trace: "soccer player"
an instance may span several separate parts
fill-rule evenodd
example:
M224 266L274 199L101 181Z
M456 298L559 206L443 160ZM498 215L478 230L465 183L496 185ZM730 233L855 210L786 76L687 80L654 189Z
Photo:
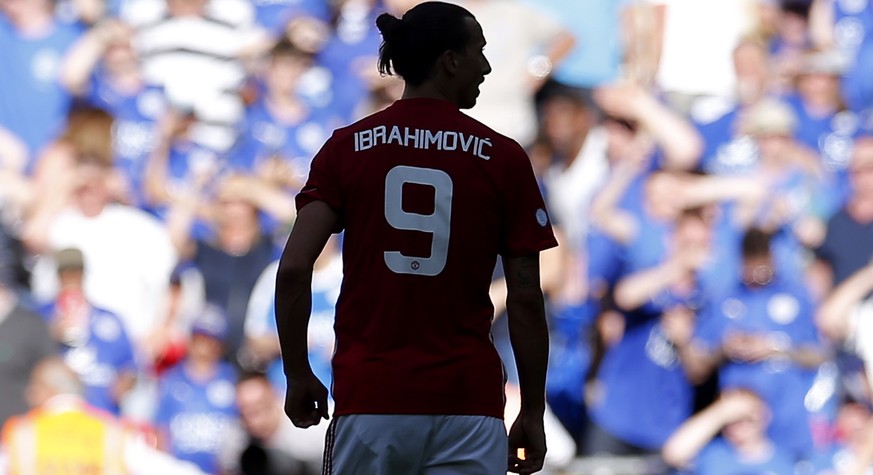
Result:
M310 311L312 266L331 233L343 231L344 280L336 308L336 350L333 361L335 411L325 450L325 474L420 473L503 474L508 470L526 475L541 470L546 449L543 422L548 333L539 274L539 252L557 245L530 163L521 146L458 111L475 106L479 86L491 69L482 51L486 43L480 26L466 9L442 2L424 2L397 18L385 13L376 20L383 37L378 66L384 74L397 74L405 80L404 96L389 107L334 133L313 161L307 184L297 198L298 216L281 259L277 278L276 315L288 388L284 410L295 425L308 428L327 416L327 390L310 369L306 337ZM504 374L489 332L494 311L487 290L499 254L506 272L508 322L519 375L522 408L507 437L503 422Z

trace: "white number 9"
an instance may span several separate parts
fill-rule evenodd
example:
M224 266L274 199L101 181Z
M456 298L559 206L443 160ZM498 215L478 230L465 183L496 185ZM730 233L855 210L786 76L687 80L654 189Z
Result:
M396 251L388 251L383 254L387 267L395 273L434 276L442 272L446 264L447 259L450 231L453 182L448 174L440 170L406 166L396 166L387 173L385 184L385 218L394 229L419 231L432 234L431 252L429 257L408 256ZM403 186L406 182L434 187L434 213L427 215L403 211Z

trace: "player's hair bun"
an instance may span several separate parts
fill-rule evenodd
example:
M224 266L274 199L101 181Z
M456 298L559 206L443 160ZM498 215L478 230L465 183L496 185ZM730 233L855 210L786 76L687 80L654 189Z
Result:
M405 25L403 20L399 19L388 13L381 13L376 20L376 25L386 42L395 42L399 40L398 36L401 35Z

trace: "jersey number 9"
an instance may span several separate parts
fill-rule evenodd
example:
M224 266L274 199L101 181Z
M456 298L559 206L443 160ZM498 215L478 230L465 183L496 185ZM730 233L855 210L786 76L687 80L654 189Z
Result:
M431 252L429 257L408 256L396 251L386 251L383 256L387 267L395 273L434 276L440 274L445 267L447 259L450 231L453 184L451 177L445 172L440 170L407 166L396 166L387 173L385 184L385 216L389 225L398 230L418 231L432 234ZM408 212L403 209L403 186L408 183L430 186L434 189L434 210L432 214L423 214Z

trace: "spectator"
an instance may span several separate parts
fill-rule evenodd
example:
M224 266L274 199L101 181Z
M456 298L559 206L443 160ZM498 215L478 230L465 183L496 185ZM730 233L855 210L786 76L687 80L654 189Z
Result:
M97 107L81 106L73 109L70 113L63 133L55 140L44 147L37 160L32 177L35 199L32 207L35 214L46 208L61 207L68 204L69 196L61 192L68 185L69 177L74 174L78 157L86 156L95 161L112 165L114 158L112 135L115 124L113 117L108 111ZM107 175L107 186L110 201L122 201L128 199L131 191L121 175L113 171ZM38 247L33 251L41 251Z
M808 290L801 284L785 276L775 264L770 245L770 235L753 227L745 234L742 244L743 265L742 282L731 291L717 298L710 307L711 313L702 318L693 338L689 351L693 365L689 372L701 376L717 369L720 387L755 386L773 414L768 434L773 441L799 458L808 456L814 448L813 430L829 414L815 414L819 408L805 404L805 398L812 385L816 369L828 357L813 321L813 302Z
M747 389L733 388L724 391L719 399L703 411L689 419L672 434L662 450L664 460L670 465L677 468L689 468L691 473L702 475L745 473L767 473L790 474L795 473L795 458L767 436L767 428L772 416L767 404L757 393Z
M551 211L567 232L569 241L574 246L578 246L587 226L584 217L591 197L606 177L608 170L607 157L605 153L606 139L604 131L597 127L593 104L586 101L571 89L555 87L543 100L541 130L542 144L547 146L541 163L536 163L542 188Z
M833 285L838 285L863 266L873 258L873 137L860 137L855 143L849 168L852 191L845 206L828 220L825 241L816 249L816 256L819 262L816 272L825 289L829 289Z
M0 128L9 132L26 146L28 160L24 170L29 175L42 148L61 132L72 99L58 81L58 74L61 63L68 50L80 34L79 26L60 23L53 13L54 3L49 0L18 0L5 2L0 7L0 64L4 65L5 72L0 80Z
M129 426L121 421L89 406L82 398L82 388L76 374L59 359L45 358L34 368L27 391L32 410L8 421L3 428L2 447L9 460L9 475L22 475L28 473L50 473L56 470L77 473L125 473L136 475L160 473L164 475L203 475L191 464L182 463L156 450Z
M135 350L125 331L123 322L114 314L91 305L85 296L84 285L85 268L84 257L79 249L69 248L58 251L54 256L59 280L59 292L56 299L42 308L42 315L47 319L52 335L61 346L61 354L66 362L77 374L84 387L84 400L91 406L118 415L120 404L135 383L137 371L134 355Z
M143 180L143 207L166 222L171 205L184 198L191 198L199 201L207 198L221 177L229 172L225 157L213 150L196 143L192 136L192 129L197 119L195 114L171 109L163 118L157 132L157 140L145 166ZM192 231L198 238L208 235L208 225L200 221Z
M235 370L227 363L222 361L223 345L228 330L226 318L220 308L208 305L195 319L192 325L187 357L180 364L166 372L161 378L155 423L159 436L159 447L180 459L192 462L205 472L214 475L218 474L220 468L218 459L222 438L237 416L234 399Z
M6 257L0 254L0 315L0 427L12 416L25 412L28 408L25 396L25 391L30 373L41 359L57 354L57 348L50 335L47 327L40 317L21 306L16 291L17 285L13 269Z
M274 45L270 53L269 65L264 75L266 90L263 96L247 110L241 141L231 154L230 167L243 173L255 175L261 182L260 186L275 189L277 193L294 194L301 189L309 170L310 162L333 128L342 124L342 120L328 107L320 106L301 94L303 78L313 71L313 56L301 50L288 40L284 38ZM264 224L267 229L272 231L278 224L267 220Z
M799 146L792 136L797 124L797 118L786 103L766 98L746 109L739 123L740 131L752 141L756 157L745 172L737 172L741 176L753 176L757 179L763 179L772 193L762 200L752 219L754 224L774 234L773 249L775 259L784 276L799 276L803 274L803 246L816 247L823 239L825 228L824 222L814 214L813 201L815 195L822 185L821 165L813 154Z
M660 165L665 168L682 170L692 168L696 162L703 146L699 136L690 124L669 109L641 87L628 83L601 87L592 97L607 115L599 126L591 126L592 112L579 100L567 95L570 91L544 99L544 132L553 142L556 154L553 164L545 174L544 182L549 203L568 234L569 242L574 246L581 246L588 228L587 216L595 194L602 189L621 161L637 161L646 169ZM656 159L662 163L653 164Z
M260 41L260 34L248 24L238 24L239 20L223 21L210 12L208 0L166 0L166 16L138 30L134 43L142 59L143 74L147 82L163 86L172 105L177 109L193 111L197 119L192 132L192 138L198 144L220 152L228 150L236 139L235 128L244 115L243 104L238 93L246 74L241 58ZM237 18L251 17L251 5L246 2L240 5L249 9L248 14L240 13Z
M270 235L266 234L260 223L259 209L269 209L270 205L258 206L270 198L267 191L255 181L243 176L234 175L222 180L214 198L205 204L207 222L214 231L209 237L191 237L190 230L199 204L196 200L184 199L174 204L170 211L168 224L173 241L183 259L194 265L203 278L205 300L222 309L229 325L225 349L231 360L237 364L243 339L247 305L254 285L264 269L278 257L278 250ZM284 213L293 208L280 204L272 209L283 208ZM284 216L278 221L283 222L289 218Z
M789 97L788 102L792 107L798 120L794 134L799 143L818 153L822 184L817 191L817 200L814 204L817 216L827 219L842 207L848 198L851 188L848 176L848 170L854 138L860 130L860 119L856 113L846 108L840 96L839 78L845 67L844 61L833 51L823 52L811 52L802 58L795 80L797 94Z
M94 107L77 107L72 110L67 118L66 126L61 135L43 148L36 161L31 180L33 185L35 198L33 207L36 212L42 208L61 207L69 205L69 196L59 192L75 168L78 157L87 156L105 163L112 163L112 128L114 123L112 117L107 111ZM42 250L36 247L36 251Z
M584 454L636 455L658 451L671 433L690 415L693 408L693 389L683 370L688 356L684 350L693 327L696 313L707 303L709 288L700 277L712 251L712 238L709 224L700 209L684 211L677 221L673 232L663 234L668 247L664 261L655 266L642 266L637 262L626 263L631 268L615 287L616 306L623 311L623 330L617 342L608 349L600 366L589 403L592 422L586 436Z
M138 57L132 46L132 30L118 20L108 20L90 30L71 48L61 71L61 81L67 89L88 104L105 109L113 115L112 146L114 167L121 172L123 194L118 197L124 202L139 206L143 204L143 178L147 159L158 138L157 129L159 122L167 111L166 99L162 88L146 82L141 73Z
M360 117L360 108L369 86L368 79L373 76L372 71L377 59L375 55L378 50L380 38L378 32L373 26L379 10L377 0L338 0L331 3L330 35L316 56L316 63L323 68L321 80L330 86L330 103L337 113L349 122Z
M736 81L732 100L726 103L720 103L716 101L701 101L690 111L690 115L696 124L705 144L697 167L707 173L721 175L745 172L756 163L756 150L750 139L740 130L739 125L743 112L766 96L768 92L769 72L769 53L764 43L752 38L744 38L734 48L732 58Z
M810 1L804 0L782 0L778 2L767 0L756 0L758 11L758 24L756 30L757 35L767 42L771 56L773 88L784 93L791 92L793 78L800 70L804 69L805 55L813 47L809 32L808 18Z
M223 437L221 456L224 475L313 475L321 472L321 468L327 425L321 425L318 429L306 430L295 427L283 413L282 400L265 374L249 373L241 376L236 387L236 403L240 413L240 424Z
M92 156L77 157L73 173L63 177L63 186L55 190L52 198L56 203L45 203L35 213L28 225L25 236L31 249L44 254L34 268L33 282L35 296L44 301L52 300L57 294L56 269L49 254L52 250L75 247L81 250L88 270L84 282L86 297L96 306L120 316L130 337L136 346L154 329L163 302L170 273L176 261L176 256L167 232L157 220L138 209L112 202L107 184L111 171L109 164Z

